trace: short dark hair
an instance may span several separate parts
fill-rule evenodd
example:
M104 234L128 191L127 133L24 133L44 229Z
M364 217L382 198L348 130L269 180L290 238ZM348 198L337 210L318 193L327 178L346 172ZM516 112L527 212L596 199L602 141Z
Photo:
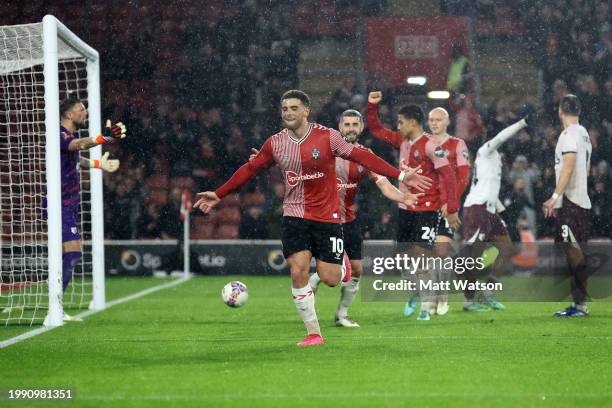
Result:
M570 94L566 94L561 100L559 106L562 112L567 115L575 116L579 116L581 112L581 105L580 101L576 95Z
M404 106L399 109L398 114L403 116L407 119L414 119L418 124L422 126L424 121L425 116L423 111L419 105L413 104L409 104Z
M60 103L60 117L63 117L66 112L70 110L77 104L82 103L83 102L79 99L74 97L70 97Z
M304 92L300 90L289 90L282 95L280 100L281 104L284 100L293 98L298 99L307 107L310 107L310 99L308 95Z
M358 111L354 109L349 109L342 112L342 114L340 116L340 120L345 117L357 117L359 118L361 122L363 122L363 118L362 114Z

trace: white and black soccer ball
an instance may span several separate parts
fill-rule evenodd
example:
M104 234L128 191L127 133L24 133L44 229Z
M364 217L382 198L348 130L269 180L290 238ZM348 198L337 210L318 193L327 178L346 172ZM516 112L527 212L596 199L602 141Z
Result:
M239 281L231 281L224 286L221 293L222 299L225 304L230 307L234 307L234 308L243 306L247 302L248 298L248 291L247 286L243 283Z

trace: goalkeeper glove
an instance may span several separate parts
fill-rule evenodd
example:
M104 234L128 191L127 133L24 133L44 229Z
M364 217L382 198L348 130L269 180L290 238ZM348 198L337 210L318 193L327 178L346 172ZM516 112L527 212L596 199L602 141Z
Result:
M106 125L103 130L102 134L98 135L95 140L98 144L113 143L117 141L126 137L126 129L125 125L121 122L115 123L117 124L112 124L111 120L107 118Z
M118 169L120 164L119 160L113 159L108 159L109 153L110 152L106 152L101 158L100 160L90 160L90 167L95 168L99 168L105 171L110 172L114 172Z

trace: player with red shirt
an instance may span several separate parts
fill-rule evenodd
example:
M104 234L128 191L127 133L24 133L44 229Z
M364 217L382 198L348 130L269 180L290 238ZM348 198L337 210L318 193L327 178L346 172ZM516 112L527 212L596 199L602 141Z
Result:
M341 286L341 295L335 317L335 325L342 327L360 327L357 323L348 316L348 310L354 299L358 290L363 268L361 260L362 256L362 238L360 224L356 216L356 210L355 199L361 184L365 179L367 175L388 199L401 203L410 208L415 205L422 194L403 193L390 183L388 179L364 168L359 164L336 156L336 172L338 183L338 190L340 201L340 212L343 225L344 249L349 259L351 270L351 277L347 282L343 282ZM338 129L347 141L356 146L360 146L357 141L364 129L364 123L361 113L350 108L341 115ZM310 279L311 288L316 289L321 279L316 272Z
M314 294L308 281L311 258L315 256L317 273L328 286L336 286L341 279L343 244L335 167L335 157L339 156L359 163L377 173L397 179L408 185L429 187L428 179L412 171L406 172L396 169L369 151L347 143L338 131L307 121L310 110L310 99L303 91L291 90L281 96L281 115L286 128L266 140L257 155L242 166L218 190L200 193L194 206L207 213L229 193L245 184L261 171L277 163L285 177L285 190L282 235L283 251L291 273L293 299L308 332L306 339L297 345L304 346L323 344L315 308Z
M462 196L468 184L470 171L469 154L468 148L463 140L449 135L447 131L450 121L449 114L445 109L438 107L430 111L428 117L428 124L432 134L431 139L435 147L435 155L447 157L454 174L456 174L455 201L460 204ZM429 312L442 315L448 313L448 293L444 291L439 291L435 300L430 306ZM441 257L447 257L450 253L450 244L452 236L441 236L436 239L436 254ZM448 205L449 199L445 184L440 184L440 192L441 212L444 217L448 217ZM435 271L434 277L437 282L447 282L450 278L451 270L443 268ZM452 225L452 229L456 229L458 225Z
M440 240L450 240L454 234L451 228L457 228L460 224L457 214L459 204L457 199L455 174L447 157L439 152L439 148L427 133L423 132L424 113L420 107L412 104L402 107L398 113L398 131L394 131L384 128L381 124L378 116L377 105L382 99L382 92L370 92L368 99L368 125L373 136L390 144L400 150L399 160L401 166L415 167L420 166L424 175L433 180L433 185L426 191L414 208L408 209L400 204L397 241L401 242L418 244L425 250L431 250L436 242ZM413 315L418 303L417 298L413 298L407 304L404 312L406 316ZM446 202L442 204L439 188L440 183L444 185L447 193ZM419 320L430 320L429 305L421 310L428 312L419 314ZM440 210L443 204L446 204L446 220ZM408 190L404 187L400 186L401 191Z

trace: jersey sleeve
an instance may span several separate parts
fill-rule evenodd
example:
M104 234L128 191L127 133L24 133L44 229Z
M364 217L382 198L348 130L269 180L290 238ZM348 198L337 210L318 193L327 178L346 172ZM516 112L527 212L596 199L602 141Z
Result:
M346 141L338 131L330 128L330 145L333 156L342 158L347 159L353 150L354 146Z
M346 159L363 165L367 169L387 177L390 177L394 179L398 179L400 175L400 170L392 166L378 156L363 148L355 147Z
M377 182L384 177L372 171L368 171L368 176L371 181L375 183Z
M572 134L568 131L564 131L561 135L559 139L559 143L560 149L562 154L569 153L577 153L578 149L577 142L578 139L576 134Z
M215 192L219 198L222 198L231 192L241 187L253 178L258 173L262 170L267 168L274 164L274 159L272 151L271 139L267 139L257 155L239 168L230 178L230 179L217 189Z
M384 177L372 171L368 170L368 172L367 173L370 180L375 183L379 181L381 179L386 177ZM358 145L358 146L366 149L370 152L374 154L374 153L371 148L367 148L361 145Z
M459 202L463 194L469 183L470 168L469 155L469 151L465 142L460 138L456 146L457 174L457 192L458 200Z
M368 103L367 114L368 127L373 136L378 139L392 145L396 148L399 148L402 143L403 139L402 135L398 131L394 131L387 129L383 127L380 121L376 104Z
M456 145L456 149L457 167L466 166L470 166L469 155L469 151L466 144L463 139L458 139L458 141Z

